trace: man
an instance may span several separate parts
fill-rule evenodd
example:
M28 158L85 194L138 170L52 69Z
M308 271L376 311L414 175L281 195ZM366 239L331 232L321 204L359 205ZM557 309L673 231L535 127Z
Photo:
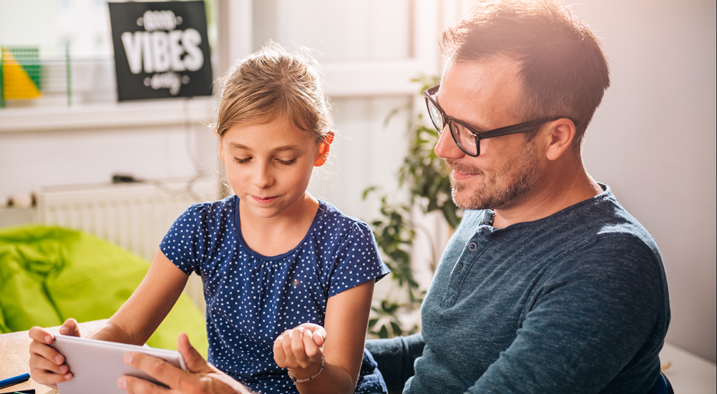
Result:
M593 180L582 166L581 149L583 135L609 84L607 63L596 38L561 5L550 0L524 1L507 0L481 3L470 16L443 32L441 47L447 62L439 85L425 93L430 118L441 134L434 151L451 169L452 198L458 206L468 211L448 244L422 306L422 334L410 337L367 343L389 385L407 380L403 393L646 393L661 385L659 356L670 318L667 284L659 252L648 232L620 206L608 187Z
M461 224L447 246L422 307L422 333L409 337L367 342L388 384L411 394L446 393L647 393L661 385L659 355L670 319L667 285L659 252L648 232L620 206L608 187L591 179L581 161L581 144L586 129L609 84L608 66L599 44L586 25L572 17L564 7L551 0L520 1L506 0L481 3L470 16L445 31L440 44L447 61L439 86L426 92L426 101L431 119L442 135L434 151L452 168L452 192L454 203L467 210ZM155 372L174 389L184 382L194 389L202 382L224 383L228 391L207 389L202 392L240 392L194 355L190 375L157 367ZM141 357L130 362L151 371L153 360ZM142 393L147 383L128 379L126 385ZM180 351L188 347L180 341Z

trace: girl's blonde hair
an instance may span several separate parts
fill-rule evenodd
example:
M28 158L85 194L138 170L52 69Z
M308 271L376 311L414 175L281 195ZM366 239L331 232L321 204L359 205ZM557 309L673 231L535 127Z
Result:
M228 129L238 124L254 125L267 123L282 117L293 122L297 127L312 134L318 144L322 142L331 129L333 121L330 111L330 103L324 91L324 84L315 60L306 53L289 53L277 43L269 41L261 50L241 60L221 79L223 90L219 107L216 131L219 136L223 136Z

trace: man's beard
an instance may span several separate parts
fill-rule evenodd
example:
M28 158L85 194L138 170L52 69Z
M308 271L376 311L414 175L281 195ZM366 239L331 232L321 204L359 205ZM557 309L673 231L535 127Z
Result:
M537 150L534 142L528 142L520 154L518 162L508 163L496 173L492 174L490 178L478 169L447 159L445 160L451 167L459 172L469 174L483 174L483 181L474 193L466 198L458 194L469 187L451 177L451 192L453 201L459 208L468 210L493 209L503 207L529 192L538 181L538 163Z

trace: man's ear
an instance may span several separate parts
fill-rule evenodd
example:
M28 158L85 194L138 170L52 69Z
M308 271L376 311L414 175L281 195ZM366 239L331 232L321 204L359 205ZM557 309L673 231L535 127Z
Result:
M572 120L565 118L561 118L549 123L549 139L546 148L546 158L552 161L556 160L563 156L564 153L570 149L576 133L576 127Z
M334 137L334 131L329 131L322 142L319 145L319 149L318 154L315 160L314 166L317 167L324 165L328 158L331 144L332 144Z

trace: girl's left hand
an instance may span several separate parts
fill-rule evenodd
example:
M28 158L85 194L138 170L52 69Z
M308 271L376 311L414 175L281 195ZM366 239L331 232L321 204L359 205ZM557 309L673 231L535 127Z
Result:
M311 376L319 370L323 354L323 346L326 336L326 331L322 326L310 323L304 323L290 330L287 330L275 340L273 348L274 358L279 367L290 369L293 375L300 379Z

